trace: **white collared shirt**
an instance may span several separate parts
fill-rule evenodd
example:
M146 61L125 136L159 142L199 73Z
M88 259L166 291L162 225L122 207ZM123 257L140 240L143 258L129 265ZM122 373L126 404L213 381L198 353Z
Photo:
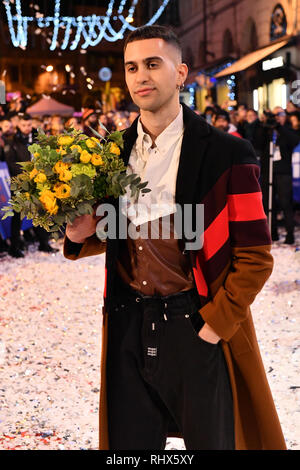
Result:
M127 174L135 173L141 178L142 182L148 181L147 187L152 191L142 195L141 192L137 202L133 201L130 195L131 191L128 185L126 195L120 197L121 201L122 213L127 216L136 226L172 213L176 212L175 200L176 182L183 135L184 131L183 114L183 110L181 105L180 111L176 118L171 123L155 140L155 147L152 149L152 139L144 131L139 117L137 129L138 137L132 149L128 164Z

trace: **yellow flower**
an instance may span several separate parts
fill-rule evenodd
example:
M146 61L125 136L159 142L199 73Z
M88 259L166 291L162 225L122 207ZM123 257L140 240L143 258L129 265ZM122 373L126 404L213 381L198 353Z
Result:
M37 152L36 152L32 155L36 158L40 156L41 155Z
M91 160L91 156L89 152L87 150L83 150L80 156L80 161L83 163L87 163Z
M58 153L62 156L66 154L67 153L66 150L65 150L61 147L58 149L56 149L57 153Z
M29 201L30 197L30 193L28 192L25 193L26 199L28 199Z
M91 158L91 162L94 166L98 166L103 164L103 161L101 155L96 154L94 153Z
M69 185L65 184L56 183L56 184L54 187L55 194L58 199L62 199L67 198L69 197L71 192L71 188Z
M110 144L110 152L117 155L120 155L120 150L118 146L117 146L114 142Z
M76 149L80 154L82 152L82 148L78 145L73 145L69 148L72 150Z
M58 212L58 207L56 201L55 193L51 191L46 189L47 190L42 191L40 195L39 199L42 203L44 207L50 214L50 215L54 215Z
M69 136L65 136L63 135L58 138L58 145L63 146L67 146L71 145L74 140L74 138Z
M98 143L96 139L96 143L94 139L95 138L90 138L92 139L87 139L85 142L89 149L92 149L97 147L97 143Z
M45 174L41 172L34 178L34 181L37 183L42 183L46 182L47 178Z
M30 173L30 179L33 179L38 173L37 169L35 167Z
M62 162L61 160L59 161L55 164L55 165L53 169L56 173L60 173L61 171L66 170L68 169L69 165L68 163Z
M67 170L69 169L63 169L65 170L61 170L59 174L59 180L62 181L66 182L72 179L73 175L72 175L71 171Z

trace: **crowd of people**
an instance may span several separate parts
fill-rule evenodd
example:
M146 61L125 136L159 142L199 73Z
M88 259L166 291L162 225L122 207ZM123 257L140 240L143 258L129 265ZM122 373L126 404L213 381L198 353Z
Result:
M279 241L278 222L278 211L282 210L284 218L284 224L286 231L285 244L294 244L295 240L294 233L294 212L292 162L292 155L300 140L300 109L292 102L288 102L286 109L278 106L271 110L265 110L259 115L257 111L241 103L235 109L228 111L216 105L211 104L207 106L202 116L211 124L221 130L237 137L249 140L254 148L260 168L260 182L263 196L264 210L267 215L271 210L271 235L273 241ZM271 184L272 190L272 201L269 205L269 188ZM270 175L270 157L272 153L272 171Z
M292 153L300 141L300 110L290 101L285 110L280 107L265 111L259 116L257 112L241 103L230 111L211 102L206 108L202 116L208 123L238 138L248 139L253 145L261 171L260 177L265 213L269 212L269 186L271 181L273 190L272 205L272 220L271 233L273 241L279 240L278 227L278 210L283 211L286 234L284 244L294 244L294 209L292 179ZM105 114L95 108L85 108L82 113L76 113L66 119L59 115L45 115L41 117L33 117L26 113L27 102L21 99L12 100L7 106L0 107L0 161L6 162L11 177L15 176L20 173L21 169L17 162L30 160L31 156L27 148L34 140L38 129L41 128L48 135L57 135L69 128L77 129L89 136L93 136L92 128L105 137L106 132L125 129L130 126L139 114L138 108L133 104L129 105L126 111L111 111ZM49 243L49 234L43 229L35 226L21 232L21 222L19 214L15 214L11 221L11 236L6 240L0 235L0 254L4 253L16 258L24 257L29 245L33 243L38 243L38 249L49 253L57 251ZM270 142L273 142L273 171L271 177L269 173L270 151Z

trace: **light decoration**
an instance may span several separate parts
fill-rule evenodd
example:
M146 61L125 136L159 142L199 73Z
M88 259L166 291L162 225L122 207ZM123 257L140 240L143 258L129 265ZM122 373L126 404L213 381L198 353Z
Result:
M235 75L231 75L229 79L227 79L227 84L229 91L228 96L230 100L230 101L234 101L236 97L236 86ZM231 106L227 109L231 110L234 108Z
M49 49L53 51L59 46L63 50L67 49L74 50L80 45L81 52L90 47L95 47L104 39L110 42L114 42L124 38L124 33L128 30L132 31L136 29L131 23L134 21L133 17L139 0L130 0L131 4L126 15L126 19L123 15L124 9L128 0L120 0L118 10L116 6L116 0L109 0L106 16L99 16L95 15L71 17L60 16L60 0L55 0L54 11L54 15L45 17L40 13L36 13L36 17L26 16L22 16L21 0L3 0L6 12L12 43L15 47L26 48L28 40L28 24L35 22L37 25L36 34L44 33L43 29L53 26L52 38L46 38L50 45ZM146 25L153 25L161 15L171 0L162 0L162 4ZM121 27L118 31L112 27L111 20L119 20ZM58 39L60 31L65 33L61 45L59 44ZM12 15L11 4L15 4L16 14ZM117 16L112 17L113 9L117 10ZM71 42L71 35L76 30L73 40Z

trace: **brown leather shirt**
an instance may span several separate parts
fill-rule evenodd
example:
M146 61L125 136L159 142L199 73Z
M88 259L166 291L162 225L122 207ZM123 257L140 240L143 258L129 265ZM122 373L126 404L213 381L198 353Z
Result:
M129 236L125 239L119 241L120 245L116 268L119 276L123 281L134 289L146 295L161 295L163 296L191 289L195 287L193 275L190 265L190 261L188 255L183 254L184 247L183 240L174 238L174 223L173 215L170 216L170 239L162 239L162 218L158 219L160 233L157 233L157 239L151 238L150 222L147 222L149 238L143 238L140 236L135 240Z

